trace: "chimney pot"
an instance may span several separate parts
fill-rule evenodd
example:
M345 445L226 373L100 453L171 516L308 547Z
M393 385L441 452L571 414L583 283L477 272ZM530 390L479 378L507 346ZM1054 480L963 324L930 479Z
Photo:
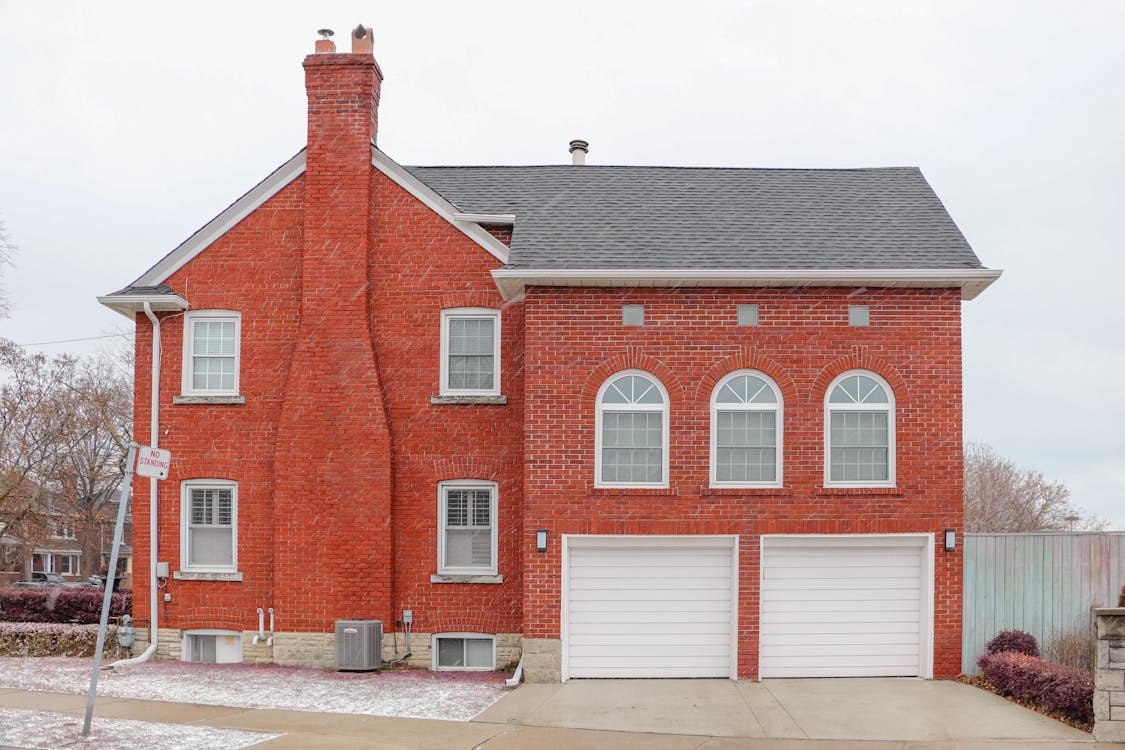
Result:
M576 139L569 142L569 150L572 156L572 165L584 165L586 156L589 149L589 144L586 140Z
M373 54L372 28L363 26L361 23L353 30L351 43L353 54Z
M334 53L336 49L334 42L329 38L334 35L333 29L321 28L317 32L322 38L316 41L314 50L316 54Z

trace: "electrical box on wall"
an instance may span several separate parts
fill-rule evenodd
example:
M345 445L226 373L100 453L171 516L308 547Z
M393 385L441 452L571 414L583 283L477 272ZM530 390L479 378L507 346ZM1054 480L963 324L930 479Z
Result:
M156 567L156 576L159 578L169 578L169 562L157 562Z

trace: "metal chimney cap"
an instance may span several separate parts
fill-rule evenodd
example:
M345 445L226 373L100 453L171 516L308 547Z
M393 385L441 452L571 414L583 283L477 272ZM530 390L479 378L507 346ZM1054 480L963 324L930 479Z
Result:
M332 29L322 28L323 29L318 29L317 33L325 39L329 39L330 37L334 35L334 31Z
M579 150L586 152L589 150L589 144L587 141L580 139L576 139L569 142L569 152L573 153L574 151Z

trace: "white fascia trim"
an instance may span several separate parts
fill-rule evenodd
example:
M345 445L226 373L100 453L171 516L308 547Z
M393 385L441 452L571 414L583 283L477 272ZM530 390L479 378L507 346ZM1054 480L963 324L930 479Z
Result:
M513 225L515 221L515 214L488 214L466 213L453 213L455 220L484 224Z
M151 286L161 284L177 270L185 265L247 216L266 202L303 173L306 167L306 151L302 150L229 206L221 213L206 224L137 279L132 286Z
M459 219L458 216L479 216L462 213L452 204L418 179L373 145L371 150L372 156L372 165L425 205L491 254L502 263L508 263L509 248L476 223L479 219L469 220Z
M190 306L186 300L177 294L157 295L109 295L96 297L99 303L132 320L137 312L143 311L145 302L150 304L153 311L162 312L187 310Z
M520 299L528 285L612 287L714 286L723 287L799 287L852 286L926 288L959 287L964 301L973 299L1000 277L1003 271L990 269L780 269L621 269L495 269L491 273L505 300Z

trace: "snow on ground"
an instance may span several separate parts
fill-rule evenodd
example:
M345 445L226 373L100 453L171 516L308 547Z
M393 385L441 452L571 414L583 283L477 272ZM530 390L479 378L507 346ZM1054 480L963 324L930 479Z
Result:
M489 672L447 672L391 671L368 673L346 673L310 668L241 664L210 664L157 661L101 672L98 685L98 696L183 702L241 707L468 721L504 695L503 675ZM82 694L88 693L92 659L51 657L35 658L0 657L0 687Z
M279 734L149 722L120 719L94 718L88 739L81 736L83 717L79 715L10 708L0 710L0 745L38 750L59 750L69 748L81 748L85 750L203 750L240 750L279 736Z

